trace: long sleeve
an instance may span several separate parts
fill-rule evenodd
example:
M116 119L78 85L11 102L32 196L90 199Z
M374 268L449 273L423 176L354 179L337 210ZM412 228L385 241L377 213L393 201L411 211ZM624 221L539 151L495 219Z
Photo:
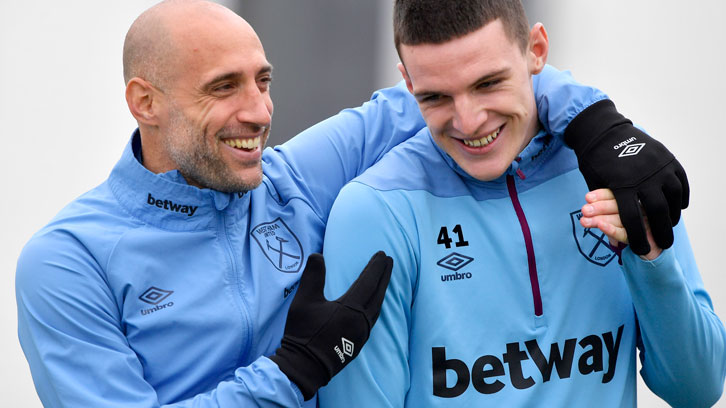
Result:
M340 189L348 182L374 164L390 149L417 133L425 124L415 100L402 80L397 86L376 91L370 100L357 108L343 110L338 114L307 129L281 146L266 150L264 158L266 174L282 171L292 174L300 189L307 191L307 195L313 198L320 215L325 219ZM597 89L579 84L567 73L547 65L542 72L533 78L533 86L540 120L548 131L561 138L569 122L584 109L607 96Z
M35 237L24 249L17 264L16 287L20 341L29 363L38 394L45 407L158 407L162 405L155 389L145 379L144 367L126 337L129 327L122 321L120 309L99 263L83 245L70 234L60 231ZM233 377L214 382L208 391L164 407L294 407L302 405L302 396L273 362L265 357L260 357L251 364L237 369ZM163 348L164 337L160 335L157 340Z
M608 98L606 94L595 88L582 85L575 81L569 71L560 71L550 65L546 65L542 72L533 78L533 84L538 114L541 123L546 131L554 136L564 140L564 133L571 121L579 114L594 103ZM584 134L576 137L588 137L591 135Z
M326 219L332 205L341 188L348 182L374 164L393 147L417 133L425 125L415 100L401 81L397 86L376 91L370 100L359 107L345 110L309 128L282 145L266 150L263 157L265 174L271 179L275 179L278 172L288 173L294 179L297 188L305 192L322 218Z
M649 388L671 405L677 407L704 407L713 405L721 395L726 374L726 332L722 323L715 314L711 302L699 274L683 223L679 223L674 230L676 241L673 247L664 251L653 261L642 260L628 249L623 251L624 274L632 296L639 324L642 341L642 376Z
M380 316L373 329L370 338L354 361L319 391L319 407L402 407L410 384L408 357L409 332L411 319L411 308L417 272L417 245L410 240L410 232L402 220L391 211L378 193L366 186L353 182L343 189L331 212L330 223L326 233L324 250L327 273L325 294L328 299L334 299L341 295L356 277L371 255L378 250L384 250L394 261L392 276L385 297Z

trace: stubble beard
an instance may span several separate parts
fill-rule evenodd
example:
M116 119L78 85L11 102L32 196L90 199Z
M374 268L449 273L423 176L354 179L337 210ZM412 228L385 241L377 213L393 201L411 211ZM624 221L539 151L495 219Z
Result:
M196 132L192 123L180 110L172 108L170 115L170 131L165 138L165 142L169 148L169 155L176 165L178 170L190 184L227 193L243 193L255 189L261 184L262 178L261 162L256 164L257 171L254 178L246 180L240 175L235 174L223 160L217 144L209 145L205 134ZM219 139L220 134L231 133L229 129L223 128L215 135L215 141Z

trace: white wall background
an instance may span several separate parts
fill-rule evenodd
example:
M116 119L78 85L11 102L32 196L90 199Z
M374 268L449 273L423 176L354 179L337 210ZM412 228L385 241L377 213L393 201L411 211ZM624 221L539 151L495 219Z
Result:
M58 2L48 0L0 1L0 126L3 144L0 163L3 190L0 208L3 219L0 242L0 348L4 351L0 368L0 393L3 406L39 407L28 369L17 340L14 283L15 262L23 244L65 204L103 180L112 168L135 125L125 106L121 65L121 51L124 35L136 15L157 1L139 0L116 2L81 0ZM718 209L726 200L721 166L726 146L722 122L725 112L726 79L722 73L725 59L721 25L726 18L726 4L721 0L704 0L687 4L673 0L653 1L625 0L593 1L562 0L526 1L532 22L544 21L551 40L550 63L571 70L577 79L605 90L618 105L619 110L638 122L670 148L686 168L692 188L691 205L684 215L702 274L719 315L726 318L726 270L719 261L726 239L721 237L726 228L726 221ZM392 45L381 44L383 57L371 65L379 74L381 86L398 80ZM639 399L643 407L666 406L641 387ZM390 32L390 16L386 0L382 0L381 29ZM726 406L723 397L718 406Z
M0 2L0 126L3 144L0 165L3 195L0 203L3 225L0 240L0 346L3 351L0 379L1 405L9 407L40 407L24 357L18 343L14 289L15 262L24 243L65 204L104 179L117 159L135 125L125 106L121 54L125 32L138 14L155 2L151 1L116 2L104 1L70 1L29 0Z
M576 0L530 0L527 4L531 24L541 20L548 31L551 48L549 62L562 69L570 69L577 80L603 89L615 102L619 110L669 147L687 171L691 188L691 201L684 217L702 276L711 295L717 313L723 321L726 317L726 269L721 257L725 244L726 221L719 209L726 201L725 182L722 172L726 150L726 130L723 125L726 114L726 79L723 68L726 63L726 49L723 42L723 24L726 19L726 3L722 0L704 0L696 2L670 0L652 1L630 0L588 1ZM667 406L644 387L641 380L639 388L639 403L645 407ZM722 397L717 406L726 407L726 397Z

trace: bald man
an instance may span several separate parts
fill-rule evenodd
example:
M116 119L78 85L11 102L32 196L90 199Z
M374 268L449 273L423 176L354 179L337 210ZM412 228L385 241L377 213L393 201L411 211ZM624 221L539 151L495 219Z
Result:
M18 261L16 283L20 340L42 403L48 407L181 407L316 406L315 392L358 354L375 322L390 273L391 259L377 253L345 296L329 302L322 295L325 269L320 255L325 224L334 199L344 184L377 161L384 153L425 126L414 100L403 85L377 92L360 108L347 110L311 128L281 146L263 151L270 129L273 107L269 92L272 70L256 33L243 19L222 6L202 1L165 1L144 12L131 26L123 49L127 104L138 125L120 159L105 182L69 204L27 243ZM548 67L534 82L542 124L560 138L570 120L584 109L606 98L601 92L574 83L570 77Z

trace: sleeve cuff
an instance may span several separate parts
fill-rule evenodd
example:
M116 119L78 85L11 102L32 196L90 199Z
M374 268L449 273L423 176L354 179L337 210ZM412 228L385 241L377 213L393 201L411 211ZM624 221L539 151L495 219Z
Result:
M564 140L567 145L577 152L581 152L586 151L592 141L596 140L599 136L605 133L610 129L623 124L633 124L616 110L615 103L608 99L602 99L592 104L583 110L574 117L564 131Z
M285 375L274 360L264 356L260 358L266 359L273 365L277 368L281 375L288 380L290 387L296 396L298 401L299 406L303 406L305 400L303 395L301 391L297 385Z
M298 401L301 406L303 405L304 401L305 401L303 396L302 393L298 387L294 382L290 381L290 384L292 389L298 398Z
M673 248L664 249L658 257L653 260L646 260L642 258L627 247L622 252L623 268L629 279L635 279L650 284L667 284L684 279L679 272Z

